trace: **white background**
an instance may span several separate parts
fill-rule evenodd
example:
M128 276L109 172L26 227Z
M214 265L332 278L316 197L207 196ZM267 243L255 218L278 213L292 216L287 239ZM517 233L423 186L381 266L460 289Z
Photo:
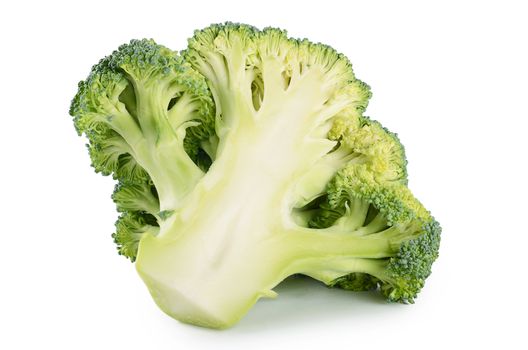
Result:
M0 218L0 349L286 349L367 348L371 349L526 348L527 280L527 178L526 174L528 110L528 12L521 1L472 2L342 1L294 2L262 0L253 2L141 1L3 2L0 6ZM350 57L358 77L371 85L374 95L366 113L398 133L407 150L411 188L437 218L444 228L440 257L415 305L385 304L378 295L331 290L307 280L293 279L278 287L279 299L260 301L241 323L227 331L212 331L181 324L159 312L129 261L117 255L110 236L117 215L110 197L114 181L93 173L82 138L77 137L67 110L78 81L85 78L92 64L131 38L151 38L173 49L183 49L193 30L226 20L286 28L293 37L305 37L328 44Z

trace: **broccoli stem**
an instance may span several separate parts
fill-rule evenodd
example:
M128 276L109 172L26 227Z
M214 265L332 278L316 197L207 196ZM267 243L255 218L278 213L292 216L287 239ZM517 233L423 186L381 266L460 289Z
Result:
M358 230L364 224L370 205L369 203L360 199L351 199L349 204L345 204L346 208L346 214L336 221L330 229L335 231L336 230L347 230L348 232L352 231L353 232Z
M160 210L174 210L182 198L193 189L199 179L203 177L204 173L192 160L185 151L183 145L183 140L185 133L174 129L169 120L167 105L163 101L169 101L173 92L162 84L152 85L130 78L136 95L137 109L137 121L132 117L116 119L114 123L114 129L120 133L122 123L127 122L127 130L140 130L141 138L135 137L130 141L124 136L131 148L135 159L147 172L154 183L160 199Z
M378 214L370 223L356 230L354 233L355 234L359 236L374 234L381 231L387 227L387 221L383 215L382 214Z
M127 144L131 146L143 139L143 135L141 130L130 113L128 112L123 104L115 105L104 99L102 102L106 111L111 112L110 116L99 115L99 119L104 122L121 136L125 140Z
M331 257L329 258L321 258L313 260L308 264L304 265L304 269L301 273L318 280L326 284L331 284L334 280L352 273L365 273L381 279L385 279L386 273L385 271L388 263L388 259L369 259L361 258L339 257L337 258Z
M397 251L389 238L383 237L365 237L343 232L338 232L328 229L315 229L300 227L295 228L284 231L285 246L290 247L290 251L292 261L310 259L327 258L328 256L339 257L376 259L394 256Z
M144 136L152 144L157 144L169 140L174 139L176 135L169 122L168 115L168 101L170 101L171 95L170 91L167 91L165 84L155 85L142 83L132 79L137 98L137 111L139 124Z
M137 162L147 171L157 190L160 202L160 210L174 210L179 204L181 199L194 188L196 184L204 175L203 171L193 162L185 151L181 141L174 139L174 140L156 145L152 145L145 142L134 147Z

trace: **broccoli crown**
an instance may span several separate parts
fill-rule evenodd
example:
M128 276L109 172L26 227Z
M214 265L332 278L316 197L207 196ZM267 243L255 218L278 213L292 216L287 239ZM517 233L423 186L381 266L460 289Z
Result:
M163 159L152 165L152 156L149 151L153 144L164 142L172 146L154 152L175 154L173 143L182 144L183 158L187 157L205 170L211 163L209 155L203 151L202 144L214 137L214 107L211 96L204 78L179 56L165 47L157 44L152 40L143 39L124 44L93 67L87 79L79 83L79 89L71 104L70 113L73 117L77 133L87 135L89 153L95 171L107 175L112 175L118 182L113 198L118 209L125 214L116 224L115 240L120 253L134 260L142 226L146 214L157 218L161 208L155 184L165 181L153 170ZM150 226L157 226L156 220L149 220ZM181 172L181 168L174 171Z
M182 124L188 128L185 142L188 152L198 158L198 146L202 140L206 140L214 135L214 107L205 79L172 51L156 43L152 40L133 40L128 44L121 45L118 49L95 65L86 80L79 83L79 89L71 104L70 113L73 117L78 134L84 133L88 137L90 153L95 170L106 175L113 174L117 179L136 180L146 180L147 174L128 155L134 155L130 145L145 137L159 138L162 132L177 133ZM169 110L165 113L158 111L158 114L169 114L169 125L163 125L167 122L158 116L147 117L142 112L138 118L138 109L147 107ZM195 125L189 125L189 121L200 121ZM169 130L161 130L164 126Z
M390 301L412 303L422 288L438 255L441 229L439 224L409 189L405 150L397 135L364 114L371 96L370 87L355 76L351 63L345 56L327 45L289 37L286 31L275 28L258 29L253 26L227 22L196 31L185 49L178 53L147 39L130 41L96 64L86 79L80 83L70 109L77 132L87 137L89 154L95 171L118 180L112 197L120 214L113 237L119 253L136 262L136 268L159 306L168 314L182 321L208 327L223 328L236 323L260 297L273 297L272 288L291 274L304 274L333 287L356 291L377 289Z

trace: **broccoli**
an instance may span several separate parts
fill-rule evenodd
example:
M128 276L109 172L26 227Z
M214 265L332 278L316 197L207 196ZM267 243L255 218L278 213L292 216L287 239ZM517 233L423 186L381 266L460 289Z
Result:
M441 228L437 222L408 189L405 152L397 136L364 114L371 92L368 86L356 78L347 58L327 45L289 38L285 31L273 28L260 30L248 25L224 23L196 31L186 50L177 53L150 40L134 40L120 47L93 67L87 79L80 83L70 109L78 133L87 136L89 153L95 171L112 176L117 182L113 198L120 213L113 236L119 253L134 261L137 270L158 306L167 314L183 322L214 328L227 328L240 320L260 297L275 297L274 287L291 274L305 274L330 286L353 290L378 290L390 301L412 303L431 272L431 266L438 255Z

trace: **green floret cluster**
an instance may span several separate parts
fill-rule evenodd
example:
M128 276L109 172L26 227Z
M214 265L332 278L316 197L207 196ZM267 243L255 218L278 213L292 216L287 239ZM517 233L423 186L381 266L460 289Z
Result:
M96 64L86 79L80 83L70 109L77 132L87 137L89 154L95 171L113 177L117 183L112 197L120 214L113 237L119 252L133 262L155 301L164 312L180 321L213 328L226 328L238 322L260 297L275 297L274 287L289 275L304 274L333 287L356 291L378 290L389 301L412 303L422 288L438 255L441 227L408 188L407 162L404 148L396 134L364 115L371 93L368 85L356 78L350 60L327 45L289 37L285 31L275 28L258 29L249 25L224 23L196 31L184 51L178 52L146 39L130 41Z
M211 159L203 149L206 145L215 143L214 120L214 105L204 78L179 56L167 48L157 44L152 40L135 40L121 46L111 55L103 59L94 67L86 80L79 83L79 90L72 103L70 110L78 133L87 135L89 141L88 148L94 170L105 175L112 175L118 181L113 197L119 211L123 213L116 223L116 232L113 236L120 253L134 261L137 253L137 248L145 222L149 222L151 226L159 226L155 219L159 213L160 200L152 178L164 178L163 159L156 159L154 144L169 149L167 153L184 163L171 170L181 174L187 166L189 173L201 173L211 165ZM195 163L199 165L201 170L194 169Z

